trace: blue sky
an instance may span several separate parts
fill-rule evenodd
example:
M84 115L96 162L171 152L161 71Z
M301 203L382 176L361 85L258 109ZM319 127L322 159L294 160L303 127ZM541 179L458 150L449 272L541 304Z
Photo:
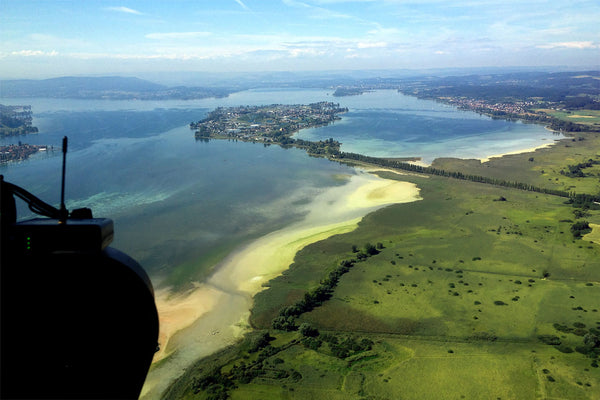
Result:
M596 0L525 1L521 0L463 0L449 1L427 0L183 0L158 1L39 0L0 0L0 78L42 78L65 75L104 74L167 71L292 71L511 66L561 66L584 67L600 65L600 3Z

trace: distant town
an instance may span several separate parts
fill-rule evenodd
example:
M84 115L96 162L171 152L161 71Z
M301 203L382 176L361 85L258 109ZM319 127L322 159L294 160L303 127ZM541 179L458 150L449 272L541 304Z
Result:
M13 161L20 161L24 160L28 158L32 155L40 151L44 152L50 150L51 152L54 148L52 146L40 145L34 145L18 143L20 144L13 144L15 145L0 146L0 164L7 163Z
M207 118L190 124L190 128L195 130L195 137L199 140L212 138L221 139L227 139L285 145L306 148L310 154L327 154L339 150L339 142L330 139L319 142L310 142L290 137L301 129L327 125L341 118L337 115L349 111L333 102L319 102L306 105L285 105L279 104L264 106L244 106L224 108L220 107L208 114Z
M32 111L30 105L17 105L7 106L0 104L0 137L19 136L34 133L38 133L38 128L32 125ZM48 146L44 145L36 145L22 144L20 140L19 143L10 145L0 146L0 165L12 161L20 161L26 159L39 151L44 151L48 150Z

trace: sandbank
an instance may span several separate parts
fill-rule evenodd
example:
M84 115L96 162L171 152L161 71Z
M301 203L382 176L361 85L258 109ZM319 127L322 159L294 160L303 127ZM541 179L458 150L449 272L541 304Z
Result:
M589 225L592 230L590 233L584 235L582 238L584 240L595 243L600 244L600 225L591 223Z
M193 289L185 293L172 293L168 288L157 291L156 301L161 325L160 341L161 351L155 355L154 364L149 373L141 397L147 399L158 399L171 382L182 374L184 370L197 360L236 342L249 329L248 322L253 296L264 288L263 284L283 272L293 261L296 253L306 246L334 235L350 232L356 228L362 217L375 210L391 204L420 200L419 190L415 184L392 180L386 180L360 170L357 175L351 175L345 185L330 188L317 195L311 203L305 206L306 215L303 220L277 231L268 234L246 245L231 254L216 267L216 271L206 282L196 283Z
M480 159L481 163L484 163L489 161L493 158L499 158L508 155L512 155L526 153L534 152L538 149L546 148L551 146L555 144L556 142L554 141L552 142L543 144L535 147L517 150L510 151L505 153L494 155L490 155L486 157Z

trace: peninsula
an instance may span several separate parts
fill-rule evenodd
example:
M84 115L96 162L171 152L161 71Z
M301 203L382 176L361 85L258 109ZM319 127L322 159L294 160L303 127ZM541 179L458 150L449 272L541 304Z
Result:
M349 110L331 102L319 102L306 105L288 105L278 104L263 106L220 107L209 113L206 118L198 122L190 122L190 128L196 130L195 134L196 140L219 139L231 139L243 141L260 142L267 144L278 144L284 146L292 146L306 149L309 154L325 156L338 153L340 146L340 142L330 139L325 141L313 142L292 138L293 134L301 129L324 126L341 119L338 115Z

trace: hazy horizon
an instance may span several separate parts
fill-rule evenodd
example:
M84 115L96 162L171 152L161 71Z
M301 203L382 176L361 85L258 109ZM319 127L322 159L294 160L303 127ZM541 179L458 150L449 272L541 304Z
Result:
M278 1L230 0L208 4L183 1L170 2L131 0L122 2L84 1L3 0L0 20L0 76L4 79L34 78L38 79L74 75L132 75L144 77L158 74L215 73L364 71L457 68L534 67L584 69L599 65L600 32L596 27L600 12L595 1L585 0L566 2L504 0L467 1L353 0L284 0Z

